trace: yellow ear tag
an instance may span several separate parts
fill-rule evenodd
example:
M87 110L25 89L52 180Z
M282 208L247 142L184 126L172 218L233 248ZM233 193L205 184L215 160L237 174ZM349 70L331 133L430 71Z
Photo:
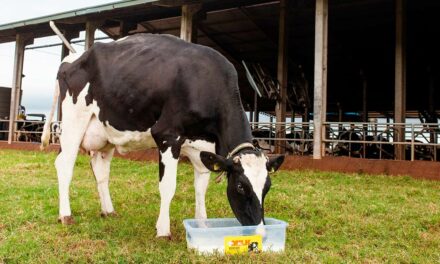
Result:
M271 168L271 173L274 173L275 171L275 169L273 168Z
M220 169L220 167L217 163L213 165L213 169L216 171Z

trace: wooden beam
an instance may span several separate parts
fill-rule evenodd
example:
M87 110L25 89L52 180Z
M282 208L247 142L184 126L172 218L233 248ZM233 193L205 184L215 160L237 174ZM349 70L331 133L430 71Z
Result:
M161 0L159 1L151 3L156 6L167 7L173 7L185 5L195 4L200 2L200 0Z
M405 123L406 105L406 47L405 26L406 18L405 14L406 10L405 5L405 0L395 0L395 12L396 16L395 27L396 32L395 61L395 96L394 119L394 123ZM395 150L395 159L400 160L405 159L405 149L403 145L396 145ZM405 131L404 127L398 127L395 131L395 141L404 142L405 140Z
M80 37L79 36L79 31L63 31L63 35L65 36L66 40L70 42L72 39ZM62 61L67 55L68 57L70 50L64 45L62 45L61 58Z
M86 34L85 39L85 44L84 49L87 50L93 45L95 38L95 32L103 23L103 21L87 21L86 24L85 30Z
M288 75L287 70L288 65L287 60L288 37L287 22L287 0L280 0L279 27L278 55L277 78L279 84L279 96L277 99L275 111L276 115L276 122L286 122L286 113L287 91L287 79ZM276 128L276 138L286 138L286 131L285 126L277 125ZM275 147L275 153L281 154L285 152L286 141L278 141Z
M182 8L181 25L181 29L180 38L188 42L194 42L195 39L197 34L197 29L195 29L194 24L194 19L196 14L201 8L201 4L193 4L191 5L183 5Z
M137 29L137 23L130 22L128 21L122 21L124 20L120 21L119 34L119 38L121 38L127 36L128 36L130 31L133 30Z
M24 54L26 45L33 44L33 37L28 34L17 34L16 37L15 58L14 59L13 77L11 93L10 113L9 126L8 140L8 144L11 144L14 139L15 141L15 131L17 126L15 122L17 118L18 109L20 104L21 98L22 82L23 72Z
M368 87L367 78L364 71L361 68L360 73L360 74L362 85L362 122L368 122L368 112L367 105L368 100L367 89Z
M323 124L326 120L327 89L327 56L328 34L328 0L316 0L315 29L315 55L314 78L314 109L313 113L314 121L314 136L313 159L321 159L325 154L325 144L322 142L325 134L325 127Z

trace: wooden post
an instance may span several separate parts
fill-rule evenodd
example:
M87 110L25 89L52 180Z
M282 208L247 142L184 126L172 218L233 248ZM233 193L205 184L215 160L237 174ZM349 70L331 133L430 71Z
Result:
M196 41L197 33L197 29L195 28L195 24L194 19L196 14L201 8L201 4L192 4L190 5L183 5L182 7L181 24L181 29L180 38L188 42L192 42Z
M395 58L395 98L394 121L396 123L405 123L406 105L406 50L405 27L405 23L406 19L405 14L405 0L396 0L395 12L396 14L396 35ZM405 149L403 145L395 145L395 159L400 160L405 159ZM395 141L401 142L405 141L405 127L398 127L395 131Z
M435 110L435 94L436 96L435 89L435 84L433 72L431 69L431 65L427 67L427 72L429 80L428 85L428 115L431 117L429 121L425 120L430 123L438 123L437 118L437 114ZM438 133L437 131L438 125L434 125L436 126L429 126L430 130L430 143L434 143L437 144L438 142L438 136L437 138ZM435 157L434 161L438 161L436 159L436 148L434 148L434 157Z
M104 23L101 21L87 21L86 24L85 33L86 31L85 41L85 45L84 49L87 50L93 45L95 38L95 31Z
M122 20L121 22L120 20L119 33L119 38L125 37L129 35L129 32L136 29L137 27L137 23L130 22Z
M277 99L275 112L276 114L276 122L286 122L286 111L287 89L287 82L288 74L287 70L288 66L287 53L288 33L287 26L287 0L280 0L279 28L278 56L277 79L279 83L279 96ZM276 138L286 138L286 127L281 125L276 125ZM276 141L275 153L281 154L285 152L286 141Z
M258 110L258 95L256 91L254 93L254 102L253 100L254 104L253 109L254 119L253 117L254 122L258 122L259 121L258 118L259 113ZM257 129L258 127L257 123L256 125L253 126L253 129Z
M360 70L360 74L362 85L362 122L368 122L368 118L367 97L367 79L365 74L363 70Z
M14 139L15 141L16 119L19 106L21 99L22 78L23 70L24 57L25 49L26 45L32 44L33 40L32 36L24 34L16 34L16 42L14 63L13 78L11 93L10 113L9 126L8 140L8 144L11 144Z
M316 0L315 29L315 55L314 78L314 109L313 113L314 121L314 135L313 158L316 159L321 159L325 154L325 145L323 142L323 137L325 134L325 127L322 123L326 121L327 87L327 58L328 10L328 0Z

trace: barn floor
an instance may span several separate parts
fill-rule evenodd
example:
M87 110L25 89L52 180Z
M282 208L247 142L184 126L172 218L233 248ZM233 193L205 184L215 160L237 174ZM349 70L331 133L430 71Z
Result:
M434 180L440 180L440 162L420 161L412 161L376 160L371 160L355 158L341 157L326 157L321 160L314 160L310 157L302 156L287 156L282 168L285 170L307 170L326 171L350 173L371 174L379 174L395 176L403 175L410 176L414 178ZM158 161L158 155L155 149L146 151L130 153L126 155L116 155L126 159L141 161ZM5 142L0 141L0 149L30 150L39 151L39 144L19 142L9 145ZM51 145L47 151L59 151L59 145Z

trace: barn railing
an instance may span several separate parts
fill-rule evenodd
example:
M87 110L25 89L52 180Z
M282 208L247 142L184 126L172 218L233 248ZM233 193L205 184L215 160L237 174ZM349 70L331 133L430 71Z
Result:
M34 142L41 142L41 138L45 121L25 120L18 120L14 122L16 126L14 133L13 141ZM0 140L7 141L9 133L9 120L0 119ZM56 139L59 137L60 131L59 127L61 122L60 121L56 121L51 123L51 143L56 143Z
M437 152L440 148L440 135L439 124L431 123L420 123L416 124L412 123L381 123L329 122L324 123L326 132L323 140L326 144L328 154L335 155L379 159L394 159L396 146L404 145L405 159L410 160L438 160ZM404 136L399 136L401 132Z
M396 146L403 145L406 160L440 160L440 131L439 124L412 123L379 123L333 122L326 122L323 138L326 149L326 155L379 159L394 159ZM314 127L312 122L288 122L284 123L272 122L250 122L254 138L254 143L263 150L270 153L274 152L275 146L279 145L288 153L296 155L311 155L313 151L313 135ZM17 127L14 137L14 141L40 142L44 123L43 121L20 120L15 122ZM8 140L9 120L0 119L0 140ZM51 129L51 143L57 143L60 132L60 122L52 122ZM285 133L286 137L281 137L275 133L277 127ZM399 133L404 133L404 137L399 137Z
M367 123L345 122L324 122L325 132L322 140L325 145L326 155L337 156L344 156L375 159L394 159L397 146L402 146L405 160L440 160L440 133L439 124L417 123L381 123L373 122ZM256 123L254 121L251 126L256 143L267 152L273 152L277 144L285 148L287 153L298 155L311 155L313 152L313 124L296 122L292 123L260 122ZM278 137L275 132L277 126L286 133L286 137ZM399 136L401 132L403 135Z
M313 150L313 133L314 127L312 122L296 122L292 123L274 122L252 122L250 123L254 140L254 144L258 146L261 149L267 152L273 152L276 146L278 145L288 153L298 155L311 155ZM280 131L285 133L285 137L281 137L275 133L278 126Z

